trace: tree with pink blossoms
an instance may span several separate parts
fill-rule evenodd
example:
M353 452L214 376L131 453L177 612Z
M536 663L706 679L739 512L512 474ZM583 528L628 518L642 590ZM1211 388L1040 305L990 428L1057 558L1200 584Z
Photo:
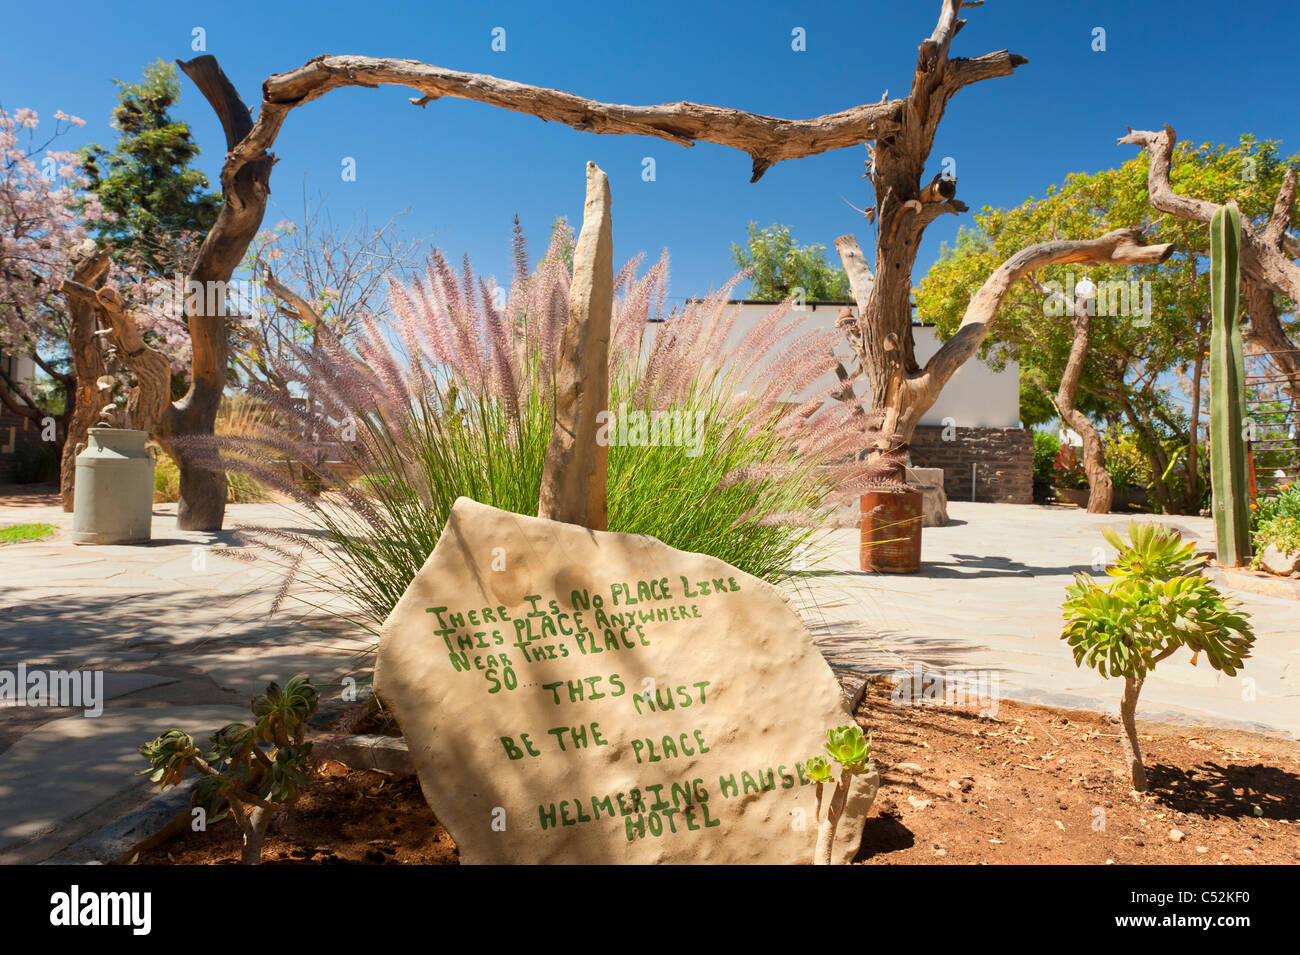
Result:
M102 289L112 267L108 255L91 239L86 223L111 218L91 191L77 152L49 148L74 126L85 126L82 119L57 111L53 133L42 138L38 113L22 107L10 114L0 108L0 353L30 358L44 379L18 380L4 363L0 365L0 400L11 412L32 422L60 452L60 488L65 510L71 510L76 448L110 403L128 401L133 381L116 359L117 342L102 340L94 304L62 293L68 279L83 288ZM118 267L113 278L118 291L136 301L142 329L177 367L183 367L187 343L169 300L147 278Z
M92 249L83 244L89 239L82 214L103 215L93 196L85 194L86 183L77 154L49 147L73 126L84 126L84 120L58 112L54 132L43 140L39 135L39 117L33 109L19 108L12 115L0 109L0 269L0 350L15 357L29 357L54 388L53 396L43 396L36 380L16 380L8 367L0 364L0 399L10 411L33 422L42 432L42 437L62 448L80 402L97 400L94 378L80 383L70 347L87 318L93 333L94 311L74 315L59 293L60 285ZM98 367L86 371L104 373L102 358ZM88 277L88 266L81 265L81 275Z

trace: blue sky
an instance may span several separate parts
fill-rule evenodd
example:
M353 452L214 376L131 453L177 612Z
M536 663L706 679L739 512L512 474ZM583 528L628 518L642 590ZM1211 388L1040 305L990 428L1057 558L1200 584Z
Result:
M72 0L57 5L29 3L9 9L0 41L0 106L36 108L46 120L59 108L87 119L87 128L64 143L112 142L113 77L131 80L155 57L189 58L194 27L254 109L263 79L324 53L403 57L565 90L605 101L644 104L687 99L799 119L905 93L919 42L934 26L939 0L866 0L815 4L678 2L581 4L324 2L258 5L248 17L223 16L221 5L142 2L107 4ZM839 233L855 232L865 247L874 239L868 224L845 201L867 206L861 147L778 164L756 185L749 184L749 157L708 143L688 149L650 138L591 135L480 104L446 99L417 110L403 87L338 90L292 113L278 141L267 225L300 212L302 191L324 194L336 221L364 208L377 221L407 208L406 233L429 237L455 258L468 252L478 269L508 276L511 217L518 211L537 257L556 214L580 223L586 160L594 160L611 176L616 260L670 250L673 298L702 294L732 275L729 244L743 238L747 221L787 223L801 242L830 244ZM1243 131L1282 140L1285 152L1300 152L1294 57L1270 54L1277 36L1288 50L1300 25L1297 0L1187 0L1178 4L1103 0L993 0L966 13L969 23L954 42L953 55L972 56L1005 47L1030 59L1015 75L970 86L952 100L931 157L935 172L946 155L956 159L960 197L973 207L1014 205L1073 171L1092 171L1122 163L1137 151L1114 143L1126 125L1151 129L1168 121L1184 139L1235 142ZM224 141L211 110L185 78L178 114L190 122L204 150L201 165L215 183ZM927 231L915 280L960 226L958 217L943 217ZM506 28L506 52L490 49L494 27ZM343 182L343 157L356 158L357 180ZM807 51L791 50L793 28L806 30ZM642 181L643 158L655 158L656 181ZM1106 51L1091 49L1096 27L1105 29Z

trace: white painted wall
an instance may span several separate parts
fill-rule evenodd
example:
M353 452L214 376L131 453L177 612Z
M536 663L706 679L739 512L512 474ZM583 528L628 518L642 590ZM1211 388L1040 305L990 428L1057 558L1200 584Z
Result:
M976 356L967 361L948 382L934 406L921 418L921 424L941 426L950 423L960 427L1019 427L1019 371L1017 362L1008 362L1003 372L995 372ZM730 307L739 307L739 314L728 338L728 348L734 347L773 309L770 304L741 302ZM805 332L815 327L832 327L840 309L839 305L808 305L803 328ZM933 328L914 326L915 356L922 366L940 347ZM833 371L829 373L800 395L791 396L792 400L806 400L819 391L825 392L837 384ZM848 347L842 340L837 352L848 370L853 368ZM867 397L870 390L865 380L860 378L854 385L859 396Z
M35 377L37 370L34 360L30 356L22 355L10 355L6 353L0 352L0 359L12 379L17 382L23 382Z

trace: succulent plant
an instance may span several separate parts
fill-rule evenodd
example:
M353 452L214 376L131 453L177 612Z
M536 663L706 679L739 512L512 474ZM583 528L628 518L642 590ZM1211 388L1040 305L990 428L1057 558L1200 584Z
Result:
M308 720L318 707L319 695L306 675L297 675L283 688L273 681L251 704L254 724L232 722L210 735L211 751L202 755L189 735L174 728L140 747L141 755L150 760L150 779L165 786L180 784L187 768L193 766L201 775L193 790L193 805L207 810L209 823L231 816L239 827L244 839L243 862L255 865L260 859L261 843L276 807L294 801L308 781L312 744L304 741ZM264 750L262 744L269 744L273 749Z
M1132 522L1127 542L1110 530L1104 533L1119 555L1108 572L1111 582L1103 586L1086 574L1076 574L1074 583L1066 587L1065 624L1061 637L1070 645L1076 665L1088 664L1105 677L1122 676L1126 683L1119 711L1124 729L1121 739L1135 791L1146 791L1146 779L1137 738L1135 711L1142 683L1156 664L1184 646L1193 652L1193 664L1203 653L1211 667L1233 677L1249 654L1255 638L1246 615L1237 610L1238 601L1222 596L1199 570L1203 559L1171 529Z
M832 778L829 764L825 758L819 755L815 755L806 760L804 766L805 773L812 782L820 784L830 782Z
M871 742L856 723L827 730L826 756L814 755L804 760L804 771L810 781L816 784L818 828L813 860L815 865L829 865L838 824L846 807L852 777L871 771ZM822 816L823 786L833 780L832 763L838 763L841 771L825 814Z
M252 708L256 721L256 737L259 742L273 742L280 746L289 745L289 740L300 740L306 721L318 706L318 693L305 675L297 675L282 689L275 681L269 684L265 693L253 700Z
M860 727L855 724L851 724L828 730L825 750L830 758L841 765L843 769L855 775L866 771L870 756L871 745Z
M199 752L189 735L178 729L171 729L155 739L141 747L141 754L151 761L151 769L143 772L149 773L151 781L161 783L161 788L165 789L170 785L179 785L189 762Z

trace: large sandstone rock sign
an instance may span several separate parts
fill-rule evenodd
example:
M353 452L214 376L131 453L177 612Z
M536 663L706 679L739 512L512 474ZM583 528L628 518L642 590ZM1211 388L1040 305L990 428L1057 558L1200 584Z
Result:
M802 760L819 751L827 729L850 721L836 680L802 623L775 588L712 557L677 551L650 537L592 531L579 526L505 512L462 498L455 505L436 547L383 626L375 686L408 740L425 795L469 863L811 863L817 825L815 788L803 774ZM837 839L837 858L850 856L861 839L862 821L851 805Z

